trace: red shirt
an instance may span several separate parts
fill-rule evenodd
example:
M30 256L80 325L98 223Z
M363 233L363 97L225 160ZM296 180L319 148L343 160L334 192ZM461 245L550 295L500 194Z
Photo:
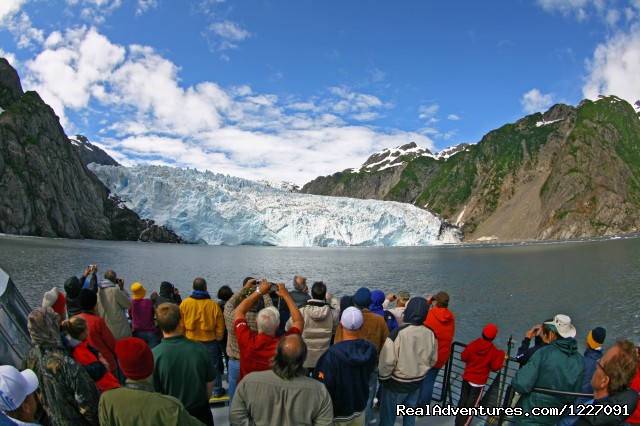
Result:
M640 366L638 366L636 374L631 383L629 387L634 390L638 391L639 404L635 411L626 421L627 423L636 424L640 424Z
M77 345L73 350L72 354L75 360L82 365L88 365L96 362L100 362L95 354L89 350L87 340ZM119 383L112 373L107 371L100 379L95 382L98 388L101 393L112 388L120 387Z
M87 342L101 353L110 366L110 371L114 372L117 368L116 356L115 351L116 340L103 318L96 315L86 313L82 313L77 316L84 318L86 320L89 333Z
M245 319L242 318L235 321L235 334L240 352L240 374L238 378L238 384L244 376L252 372L259 371L265 371L270 369L272 359L275 355L277 345L280 339L292 334L296 334L301 335L301 331L296 327L291 327L290 330L279 338L264 334L255 334L249 327Z

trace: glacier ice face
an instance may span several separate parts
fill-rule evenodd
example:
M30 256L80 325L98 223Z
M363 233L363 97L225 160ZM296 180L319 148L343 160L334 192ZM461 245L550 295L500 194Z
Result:
M141 217L154 220L158 225L165 225L189 242L217 245L266 245L299 247L310 246L414 246L461 242L454 228L440 232L442 221L429 212L404 203L319 196L283 191L261 183L214 173L155 166L117 167L94 164L88 166L105 185Z

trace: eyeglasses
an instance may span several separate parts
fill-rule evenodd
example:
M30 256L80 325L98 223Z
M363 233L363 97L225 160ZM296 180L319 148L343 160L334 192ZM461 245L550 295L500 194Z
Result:
M596 361L596 363L597 367L601 368L604 373L608 376L608 374L607 370L603 367L599 361Z

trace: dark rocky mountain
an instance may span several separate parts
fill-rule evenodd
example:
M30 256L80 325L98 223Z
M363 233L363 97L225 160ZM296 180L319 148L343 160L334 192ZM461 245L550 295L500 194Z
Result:
M169 230L155 225L152 221L141 219L117 200L109 197L109 191L84 164L79 153L66 136L53 110L33 91L23 92L18 74L4 58L0 58L0 233L53 237L179 242L180 238Z
M326 195L381 199L408 202L431 210L453 223L462 225L468 240L485 239L510 240L537 239L560 239L637 232L640 226L640 122L636 108L616 97L611 96L592 101L586 100L576 107L559 104L543 114L537 113L488 133L479 143L462 147L456 154L445 158L423 155L396 161L396 167L348 170L313 180L302 188L302 192ZM373 163L380 158L378 154L369 160Z
M86 166L91 163L97 163L103 165L119 166L120 164L107 154L104 150L93 144L83 135L75 135L75 137L70 137L69 140L78 153L83 164Z

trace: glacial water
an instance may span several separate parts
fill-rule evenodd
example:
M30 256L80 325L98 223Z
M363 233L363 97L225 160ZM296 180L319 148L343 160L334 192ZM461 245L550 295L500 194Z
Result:
M161 281L166 280L176 284L184 296L188 295L193 277L202 276L208 281L210 291L214 296L219 286L226 284L237 290L245 276L265 276L272 281L281 281L290 285L295 274L307 276L310 282L322 279L336 296L352 293L361 286L391 292L406 289L413 295L429 295L441 289L448 291L451 297L450 307L457 319L456 340L467 342L477 337L485 323L494 322L500 329L496 344L504 349L511 334L518 343L529 326L560 313L568 314L576 325L581 346L589 329L599 325L607 328L609 344L619 337L640 341L640 237L636 235L616 239L542 243L395 248L294 248L235 246L176 245L0 236L0 265L12 278L32 306L39 305L44 292L55 286L62 288L65 279L73 274L80 275L87 264L98 264L101 274L107 269L114 269L129 284L139 280L151 292L158 289Z

